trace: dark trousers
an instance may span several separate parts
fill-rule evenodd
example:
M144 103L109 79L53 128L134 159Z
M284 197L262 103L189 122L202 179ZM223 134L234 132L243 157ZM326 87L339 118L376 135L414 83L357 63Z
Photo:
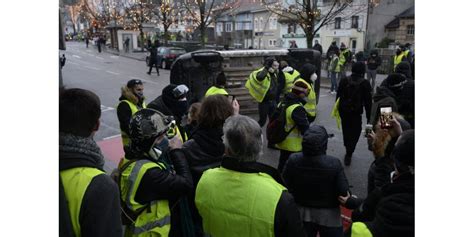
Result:
M269 101L262 101L262 102L258 104L259 117L259 121L258 122L261 128L262 127L265 125L265 124L267 120L267 117L270 117L272 115L276 108L276 102L273 100Z
M308 237L316 237L318 232L320 237L342 237L343 235L343 228L342 226L338 227L328 227L319 225L315 223L307 222L303 222L304 226L306 232Z
M159 63L155 62L156 63L150 62L149 67L149 71L148 73L150 74L152 70L153 66L155 66L158 76L159 74L159 69L158 64Z
M98 47L98 52L101 53L101 44L99 42Z
M279 161L278 168L277 168L280 174L284 173L283 172L284 167L286 163L289 158L290 155L294 153L294 152L284 150L280 150L280 156Z
M340 112L343 137L344 145L346 149L346 153L351 156L355 149L362 131L362 116L359 114L345 113L341 113Z

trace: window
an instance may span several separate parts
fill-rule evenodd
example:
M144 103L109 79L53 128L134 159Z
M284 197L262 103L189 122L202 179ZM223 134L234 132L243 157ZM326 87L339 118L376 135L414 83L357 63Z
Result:
M288 24L288 32L287 32L288 34L292 33L296 33L296 27L297 27L296 23L290 23L292 24Z
M216 32L220 33L221 32L223 31L223 25L220 21L218 24L217 22L217 27Z
M226 23L225 27L226 25L226 32L232 32L232 22L227 22L229 23Z
M273 46L273 40L270 39L268 42L269 42L269 46Z
M258 19L255 19L254 22L254 30L257 31L258 31L259 28Z
M264 27L263 17L260 17L259 21L260 31L264 31L265 25Z
M337 17L336 19L335 17L335 29L340 29L341 27L341 17Z
M270 21L270 30L276 30L277 28L277 18L275 17L271 17L269 21Z
M410 35L414 35L414 31L415 31L414 25L408 25L407 28L407 34Z
M353 28L358 29L359 27L358 23L359 21L359 16L352 16L351 28Z

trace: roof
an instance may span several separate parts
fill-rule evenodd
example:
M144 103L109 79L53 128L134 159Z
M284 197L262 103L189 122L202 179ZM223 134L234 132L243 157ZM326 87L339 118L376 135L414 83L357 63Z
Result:
M412 6L401 13L395 17L396 18L384 26L386 28L390 29L399 28L400 24L400 19L403 18L414 18L415 15L414 6Z

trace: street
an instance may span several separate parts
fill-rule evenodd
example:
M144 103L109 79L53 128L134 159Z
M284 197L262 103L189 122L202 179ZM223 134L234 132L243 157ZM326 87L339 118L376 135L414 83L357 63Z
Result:
M99 54L95 46L91 44L86 48L85 43L67 42L67 50L59 52L66 55L67 61L62 71L64 84L68 89L77 87L91 90L101 98L102 111L100 128L94 138L101 147L106 159L105 168L108 173L115 167L118 161L117 157L122 153L121 146L120 130L115 108L121 93L120 89L129 79L136 78L144 82L146 102L150 102L161 94L161 90L169 83L170 71L161 69L159 78L154 68L151 75L146 74L148 67L146 67L145 62L119 56L109 53L105 50ZM342 163L345 152L341 131L337 128L335 120L330 115L336 96L329 94L327 88L321 88L321 92L317 115L316 124L325 126L329 134L335 134L329 141L327 154L339 158ZM372 153L367 148L367 143L362 133L357 147L353 155L351 167L345 167L345 171L353 193L359 197L365 197L367 188L367 174L369 166L373 159ZM280 151L268 149L265 144L264 153L260 161L276 168ZM362 121L366 122L365 114ZM251 116L256 119L258 115Z

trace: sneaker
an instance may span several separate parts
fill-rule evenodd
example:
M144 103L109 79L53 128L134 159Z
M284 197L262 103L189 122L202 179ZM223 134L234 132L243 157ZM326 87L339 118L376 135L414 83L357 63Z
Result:
M331 94L333 94L333 95L337 93L334 91L332 91Z
M351 155L346 154L344 158L344 163L346 166L350 166L351 162Z
M152 73L148 72L146 73L149 75Z

